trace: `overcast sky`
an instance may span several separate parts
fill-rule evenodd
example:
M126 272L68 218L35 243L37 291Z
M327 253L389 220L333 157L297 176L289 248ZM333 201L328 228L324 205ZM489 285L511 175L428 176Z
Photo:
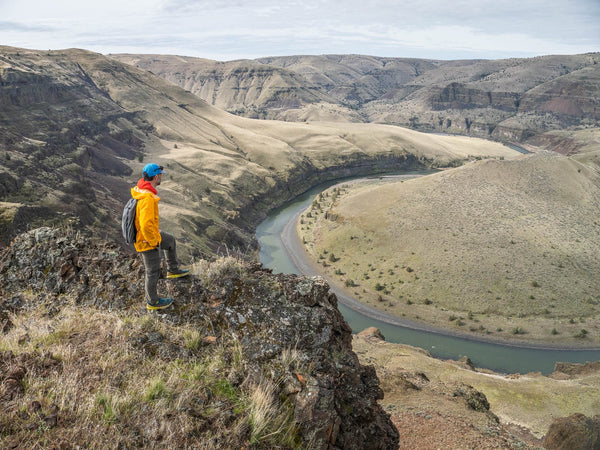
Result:
M290 0L0 0L0 45L37 49L82 48L102 53L154 53L187 55L219 60L302 54L360 54L380 56L444 59L500 58L558 54L573 54L600 51L600 0Z

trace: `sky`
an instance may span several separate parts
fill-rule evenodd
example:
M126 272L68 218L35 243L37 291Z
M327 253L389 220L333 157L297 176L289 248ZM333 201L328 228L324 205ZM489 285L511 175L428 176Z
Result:
M81 48L101 53L153 53L192 56L224 61L286 55L357 54L387 57L407 57L437 59L494 59L559 54L575 54L600 51L600 0L392 0L70 0L0 0L0 45L43 50Z

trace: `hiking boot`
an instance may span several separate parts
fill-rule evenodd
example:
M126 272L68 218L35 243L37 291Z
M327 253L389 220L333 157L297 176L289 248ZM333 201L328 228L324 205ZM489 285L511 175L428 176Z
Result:
M175 269L167 272L167 278L170 279L183 277L188 276L190 272L189 269Z
M157 302L153 304L146 302L146 305L147 309L152 311L155 310L159 310L167 308L172 305L173 301L173 298L159 298Z

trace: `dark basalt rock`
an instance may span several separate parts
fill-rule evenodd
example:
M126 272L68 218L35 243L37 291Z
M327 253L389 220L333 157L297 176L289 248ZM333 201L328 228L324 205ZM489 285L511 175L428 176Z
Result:
M388 415L376 401L384 397L373 366L362 366L352 348L352 336L350 328L337 308L337 299L325 281L319 278L310 279L293 275L275 275L258 264L239 262L236 270L225 272L215 281L205 285L195 276L179 282L159 285L159 289L168 289L175 299L175 308L164 311L164 319L174 324L191 323L199 329L210 329L216 341L223 343L234 339L241 347L245 371L232 368L227 380L242 389L267 379L277 386L274 398L291 406L301 442L313 448L344 449L390 449L398 447L399 436ZM65 305L103 309L107 311L118 309L138 315L143 303L143 266L138 256L125 253L119 246L81 233L66 233L50 228L40 228L18 236L0 256L0 318L5 313L24 310L44 302L48 307L48 314L57 315ZM169 343L159 332L131 337L131 345L142 350L145 355L171 359L192 357L191 351ZM5 395L20 395L11 386L5 385ZM284 364L286 352L293 355L294 364ZM203 345L212 345L208 339Z
M596 450L600 449L600 414L591 418L579 413L577 413L570 416L556 419L551 425L543 441L543 448L550 450Z

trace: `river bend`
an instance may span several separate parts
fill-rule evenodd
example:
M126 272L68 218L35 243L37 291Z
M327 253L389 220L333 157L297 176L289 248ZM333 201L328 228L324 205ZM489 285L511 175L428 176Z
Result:
M459 359L464 356L468 356L476 366L507 373L524 373L537 371L547 374L552 372L556 362L574 362L579 363L600 360L600 350L586 350L541 348L537 346L528 347L524 345L489 342L451 335L449 331L437 329L398 318L372 308L347 295L332 285L332 290L339 299L339 309L355 334L373 325L380 329L388 342L407 344L427 350L436 357L446 359ZM300 213L310 205L318 193L337 183L329 182L317 186L284 205L272 211L268 216L257 228L256 237L260 245L259 259L264 266L271 269L276 273L288 273L312 276L319 274L302 249L301 244L296 232L296 222ZM395 177L409 177L415 175L407 173Z

